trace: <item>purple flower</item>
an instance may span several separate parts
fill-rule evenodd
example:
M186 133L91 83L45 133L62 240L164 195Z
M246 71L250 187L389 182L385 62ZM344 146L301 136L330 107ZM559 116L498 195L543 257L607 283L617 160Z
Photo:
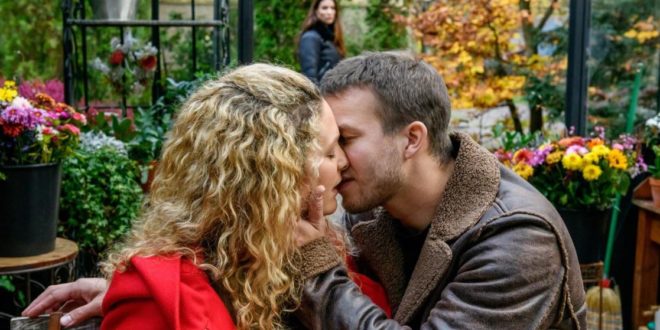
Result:
M598 137L603 140L605 140L605 128L602 126L595 126L594 128L594 132L596 132Z
M612 143L612 147L613 149L617 149L622 151L624 150L624 146L622 144L618 143L614 143L613 145Z
M34 119L29 110L27 109L11 105L0 113L0 117L5 122L9 124L16 124L21 125L27 128L34 128Z
M642 172L646 172L648 169L648 167L643 158L640 154L637 158L636 163L636 167Z
M572 136L574 135L576 130L575 126L571 126L569 129L568 136Z
M632 150L637 142L637 140L635 137L625 134L621 134L619 137L619 141L625 150Z
M62 82L58 80L50 80L45 82L35 81L26 81L22 83L18 86L18 94L28 99L35 99L35 96L39 93L43 93L47 94L53 98L57 102L64 102L64 86Z
M541 147L534 151L534 154L530 162L531 166L535 167L544 163L547 156L548 155L552 152L553 148L551 145L544 145L546 146L541 146Z

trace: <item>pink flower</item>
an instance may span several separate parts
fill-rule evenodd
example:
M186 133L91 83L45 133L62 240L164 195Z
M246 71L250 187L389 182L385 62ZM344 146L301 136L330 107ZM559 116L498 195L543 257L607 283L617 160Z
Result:
M52 127L42 127L41 132L42 134L47 135L53 135L57 134L57 130L56 132Z
M74 135L78 136L80 133L80 129L77 127L71 124L66 124L59 127L57 128L61 131L67 131Z
M584 140L582 137L576 136L572 136L574 137L567 137L562 139L557 142L561 147L566 148L573 145L578 145L583 146L584 144Z
M624 146L623 145L618 143L614 143L612 146L613 149L617 149L622 151L624 150Z
M573 145L569 147L568 147L565 154L576 153L580 155L583 155L587 153L588 153L588 149L580 145Z
M85 125L87 124L87 120L85 116L77 112L74 112L72 116L74 120L79 122Z

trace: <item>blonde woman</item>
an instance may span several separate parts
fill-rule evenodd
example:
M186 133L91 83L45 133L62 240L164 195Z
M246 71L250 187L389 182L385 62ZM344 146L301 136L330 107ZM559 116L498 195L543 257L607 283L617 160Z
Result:
M63 325L70 326L99 313L102 298L103 329L129 329L147 326L155 329L247 328L270 329L283 327L283 314L299 304L300 288L305 278L315 274L301 274L297 269L301 259L295 236L296 225L310 201L323 205L322 214L331 214L336 208L336 187L341 181L340 171L348 166L345 155L338 144L339 132L332 113L316 87L302 75L276 66L256 64L240 68L202 87L189 98L180 111L165 146L145 212L122 247L111 254L104 266L104 271L111 280L106 292L105 281L98 279L88 279L49 288L22 314L30 316L53 309L70 299L87 305L61 318ZM327 237L336 237L331 230L325 230ZM317 221L316 226L325 227L324 221ZM319 213L309 218L323 218Z

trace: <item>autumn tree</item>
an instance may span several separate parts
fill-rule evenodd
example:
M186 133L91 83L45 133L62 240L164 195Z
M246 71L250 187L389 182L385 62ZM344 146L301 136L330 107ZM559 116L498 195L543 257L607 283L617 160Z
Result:
M556 55L565 41L557 31L545 31L546 24L559 9L559 0L475 0L471 1L453 0L439 0L428 8L408 17L408 24L423 47L423 58L442 74L452 95L454 108L490 108L501 105L508 105L516 131L523 132L514 98L521 95L529 83L547 84L551 87L561 85L566 65L566 57ZM530 131L540 130L542 126L542 112L544 105L539 98L529 98L531 114ZM538 51L544 46L554 51L552 55L543 55ZM533 81L526 77L534 77Z

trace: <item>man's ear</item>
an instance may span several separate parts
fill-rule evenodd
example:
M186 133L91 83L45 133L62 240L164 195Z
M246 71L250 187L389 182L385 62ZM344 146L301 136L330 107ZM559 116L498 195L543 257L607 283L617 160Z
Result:
M428 144L428 133L427 128L422 122L418 121L414 121L408 125L402 130L402 134L406 137L407 142L404 151L404 158L411 158Z

